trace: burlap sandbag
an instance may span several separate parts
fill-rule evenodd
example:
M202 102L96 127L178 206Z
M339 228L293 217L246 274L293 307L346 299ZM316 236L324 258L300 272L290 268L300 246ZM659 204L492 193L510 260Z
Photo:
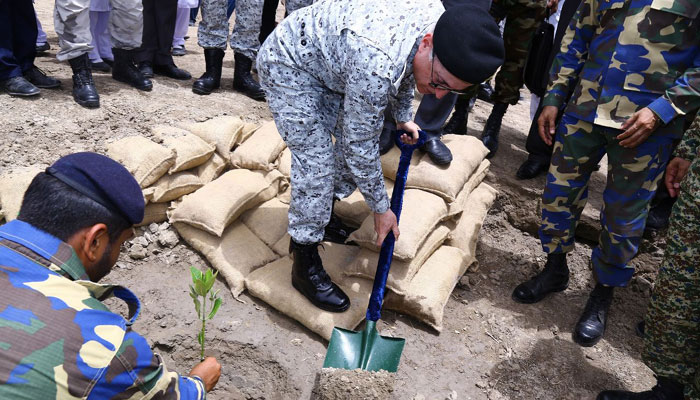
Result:
M355 246L347 246L331 243L327 243L323 248L319 247L319 252L326 270L335 283L339 285L350 298L351 304L347 311L340 313L333 313L324 311L311 304L305 297L292 287L291 280L292 258L284 257L251 273L246 279L246 286L250 294L261 299L279 311L296 320L328 341L334 327L353 329L365 318L366 310L372 288L372 282L364 279L347 277L343 280L342 270L351 262L359 249Z
M286 234L288 225L288 216L289 206L281 201L277 198L273 198L257 207L249 210L241 215L240 220L259 238L267 245L271 247L281 238Z
M390 269L386 285L388 289L398 294L406 294L412 279L426 261L443 243L450 232L449 228L441 224L428 236L416 254L415 258L409 261L393 260ZM379 257L379 253L363 248L358 255L345 272L345 275L362 277L368 279L373 280L375 276Z
M271 247L274 252L281 256L285 256L289 255L289 248L291 237L288 233L285 233L283 237L281 238Z
M472 192L484 179L488 173L490 166L490 161L485 159L482 162L476 171L471 176L457 196L456 200L453 202L448 204L448 213L447 217L451 218L456 217L466 208L469 196Z
M239 136L239 140L237 141L237 145L239 145L244 142L252 136L257 130L260 126L259 124L255 123L245 123Z
M289 179L291 175L291 164L292 156L290 148L285 148L280 155L277 163L278 165L278 169L285 177Z
M484 220L496 197L497 191L486 183L481 183L469 196L464 210L460 218L456 221L456 225L451 231L445 243L450 246L458 248L464 251L469 257L474 257L478 240L480 230Z
M455 201L458 194L472 174L477 169L488 153L487 149L480 140L472 136L460 135L444 135L442 140L452 152L453 158L452 162L446 166L435 165L430 159L428 154L423 154L419 161L416 161L416 152L412 159L405 188L415 188L425 190L437 194L450 203ZM391 179L395 179L400 151L396 147L382 158L382 166L384 175Z
M214 236L186 224L179 223L173 224L179 233L190 245L204 256L219 272L226 280L234 297L238 297L245 287L245 277L257 268L269 263L279 257L275 254L242 223L237 222L230 225L221 237Z
M5 219L8 222L16 219L19 214L24 195L31 182L36 175L44 170L44 168L33 166L15 169L0 176L0 202Z
M244 123L239 117L227 116L221 116L210 119L204 122L198 123L185 124L184 127L208 143L216 146L216 152L223 157L228 159L231 150L239 140L244 127Z
M201 184L206 184L212 181L217 178L221 175L228 165L228 161L222 157L217 153L214 153L208 161L201 165L196 168L195 172L199 177Z
M175 164L170 168L169 173L172 174L178 172L187 170L201 165L208 161L217 148L213 144L208 143L196 135L189 133L183 136L173 137L167 136L163 138L163 144L168 148L175 150L176 154Z
M171 215L171 222L184 222L215 235L221 236L226 227L244 212L276 196L279 190L286 189L286 181L279 171L274 170L269 172L236 169L230 171L191 194L187 196Z
M203 186L197 174L189 171L185 171L170 175L165 175L154 184L154 191L151 202L162 203L171 201L193 192L197 190Z
M234 167L269 171L276 168L280 154L284 150L286 146L278 132L274 121L270 121L265 123L247 140L235 149L231 155L231 163Z
M144 215L144 219L136 226L146 226L152 223L159 223L167 221L167 212L169 207L169 203L150 203L145 206Z
M373 213L365 201L363 196L359 190L355 190L351 195L334 203L334 213L345 223L353 227L359 227L368 216ZM387 193L390 199L393 189L393 181L385 178L385 186Z
M401 260L409 260L414 258L418 249L437 224L447 216L447 206L442 198L426 191L411 189L407 189L404 195L402 212L399 224L400 236L395 245L393 256ZM374 226L374 215L368 215L360 228L352 233L349 237L348 241L354 241L360 245L376 252L380 251L379 247L375 245L376 237Z
M401 296L389 291L385 298L385 307L411 316L429 325L439 332L442 330L442 323L444 312L444 308L457 282L465 272L468 265L473 262L473 258L469 258L463 251L457 248L442 245L424 264L412 280L405 295Z
M111 158L119 162L131 173L142 188L150 186L167 173L170 168L174 165L176 157L175 151L153 142L145 137L133 136L121 139L107 145L107 155Z

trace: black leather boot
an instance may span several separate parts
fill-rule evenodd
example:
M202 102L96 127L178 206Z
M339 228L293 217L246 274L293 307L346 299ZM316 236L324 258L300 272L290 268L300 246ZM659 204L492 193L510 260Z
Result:
M334 209L335 203L338 199L334 197L330 220L324 230L324 236L323 241L327 241L342 244L357 245L353 242L345 243L349 236L355 229L344 224L339 217L334 214Z
M427 140L419 149L427 153L432 161L437 165L448 165L453 159L450 149L441 141L441 135L433 133L426 132Z
M566 253L557 253L553 254L549 254L544 268L540 273L529 280L517 286L513 292L512 297L516 302L528 304L539 302L550 293L563 291L568 287L569 277L569 271L566 259Z
M177 67L173 62L172 64L154 65L153 68L153 72L156 74L168 77L172 79L179 80L188 80L192 78L191 74L185 70Z
M27 97L36 96L40 94L40 89L34 85L25 78L21 76L17 76L0 82L0 86L2 86L2 89L6 92L11 96L20 97Z
M508 103L498 103L498 102L493 105L492 111L485 125L482 137L482 141L489 150L488 158L493 157L496 153L498 146L498 138L501 127L502 119L508 107Z
M290 253L293 259L292 276L292 286L301 293L313 304L320 309L331 312L342 312L348 309L350 305L350 301L347 295L335 284L331 280L323 268L322 261L318 253L319 242L307 245L298 244L294 240L290 240Z
M193 83L192 90L195 93L201 95L208 95L214 90L219 88L221 79L223 58L225 54L224 50L216 48L205 48L204 53L206 68L205 73Z
M614 287L606 287L598 283L589 296L587 303L581 316L577 323L572 336L575 342L584 347L589 347L595 345L603 336L606 326L609 309L613 299L613 295Z
M114 62L112 69L112 77L116 80L127 84L139 90L146 91L151 91L153 86L152 82L142 74L133 59L133 51L115 48L113 48Z
M84 53L84 55L68 60L73 72L73 88L72 93L75 101L80 105L87 108L98 108L100 104L99 101L99 97L92 77L88 55Z
M380 155L384 155L394 147L394 140L395 130L385 126L382 131L380 135L379 142L379 149Z
M613 390L601 392L597 397L596 400L684 400L684 385L672 379L659 376L657 379L657 384L649 391L638 393L627 391Z
M251 76L252 60L240 53L234 53L234 61L235 63L234 70L233 89L238 91L255 100L264 101L265 99L265 93L257 81Z
M525 180L530 179L537 177L541 173L547 171L549 167L550 161L530 156L525 162L521 165L516 173L516 178Z
M154 77L154 71L152 63L148 61L143 61L138 64L138 68L142 75L146 78L150 79Z
M494 91L494 90L490 84L490 82L483 82L479 84L477 95L478 99L486 102L493 103L491 96L493 95Z
M460 134L462 135L467 134L467 128L469 108L468 109L470 99L465 96L459 95L455 104L454 112L443 129L444 133Z
M34 85L39 88L50 89L58 88L61 86L61 82L57 79L46 75L42 70L35 66L32 66L29 70L24 73L24 77L30 82Z

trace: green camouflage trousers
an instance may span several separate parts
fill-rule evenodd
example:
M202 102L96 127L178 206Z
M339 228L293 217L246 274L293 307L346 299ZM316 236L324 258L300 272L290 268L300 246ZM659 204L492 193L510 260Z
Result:
M573 250L575 229L587 201L589 178L602 158L607 152L608 160L607 182L603 195L604 204L601 210L600 219L602 227L598 244L593 250L591 260L597 282L609 286L626 286L635 271L628 263L636 254L642 238L650 203L668 162L673 146L673 135L656 132L636 148L628 149L621 146L615 137L623 131L592 124L564 113L556 135L551 163L542 197L542 221L539 234L543 249L547 254L567 252Z
M696 157L688 173L682 183L679 197L673 208L667 235L667 245L662 265L659 272L646 317L643 360L657 375L671 378L685 385L685 395L687 399L700 399L700 158Z
M490 11L499 24L505 14L505 24L503 36L505 51L505 58L504 63L496 75L494 93L491 98L494 102L507 103L514 105L519 101L519 90L524 84L523 73L530 44L534 33L545 17L546 7L546 0L495 0Z

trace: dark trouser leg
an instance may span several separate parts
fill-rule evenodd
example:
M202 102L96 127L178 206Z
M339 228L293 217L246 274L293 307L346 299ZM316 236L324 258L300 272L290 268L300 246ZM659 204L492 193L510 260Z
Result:
M157 10L156 9L162 0L143 0L143 33L141 46L136 52L135 50L134 58L137 63L153 63L158 46L158 27L156 17Z
M279 4L279 0L264 0L261 26L259 40L261 44L262 44L276 26L276 11Z
M0 1L0 80L5 80L14 77L20 76L31 68L34 62L36 51L37 28L33 5L31 0L15 0L11 1Z
M177 0L158 0L155 16L156 25L157 45L154 61L154 65L169 65L174 64L171 52L172 39L174 34L176 21L177 9Z
M424 131L436 134L441 134L443 125L450 115L457 99L458 95L450 93L440 99L432 95L424 95L420 103L417 111L414 120Z

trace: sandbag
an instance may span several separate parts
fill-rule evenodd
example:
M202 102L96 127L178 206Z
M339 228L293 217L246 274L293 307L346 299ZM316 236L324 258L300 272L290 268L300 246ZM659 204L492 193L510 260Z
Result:
M465 272L468 265L473 262L473 257L469 259L464 252L457 248L442 245L424 264L412 280L405 295L401 296L389 291L385 298L385 307L411 316L427 324L439 332L442 330L442 322L444 314L444 308L457 282Z
M36 175L45 169L37 166L31 166L29 167L18 168L1 176L0 177L0 202L5 220L9 222L17 218L20 210L25 192Z
M221 175L228 165L228 160L221 157L218 153L214 153L208 161L201 165L197 167L195 171L203 185L212 181L217 178Z
M339 285L350 298L351 305L345 312L339 313L326 312L314 306L305 297L292 287L291 281L292 259L288 257L284 257L251 273L246 279L246 286L250 294L261 299L279 311L296 320L325 339L329 340L334 326L353 330L365 317L366 311L373 282L358 278L343 278L342 270L351 262L359 250L357 246L348 246L332 243L324 243L323 247L319 247L319 252L326 270L335 283Z
M231 164L236 168L242 168L269 171L277 168L278 158L286 146L278 132L273 120L265 123L247 140L235 149L231 155Z
M152 223L159 223L167 221L167 212L169 208L169 203L150 203L145 206L144 215L144 219L136 226L146 226Z
M488 154L488 150L479 139L472 136L451 134L442 136L442 140L453 153L453 161L448 166L439 166L433 163L428 154L423 154L419 160L415 159L420 153L414 153L409 170L406 184L406 188L421 189L439 195L449 203L454 202L458 194L469 178L478 167ZM400 152L396 147L381 158L384 176L395 180Z
M259 124L255 123L251 123L247 122L249 123L245 123L239 136L239 139L236 144L239 145L241 144L251 137L257 130L260 126Z
M219 116L200 123L185 124L184 127L205 141L215 146L218 154L227 159L231 150L239 140L244 127L244 123L239 117L227 116Z
M426 261L434 252L438 248L442 245L450 232L448 227L442 225L433 230L423 243L413 259L409 261L393 260L390 269L386 285L388 289L398 294L406 294L412 279ZM347 276L355 276L373 280L375 276L379 257L379 253L363 248L344 273Z
M271 247L274 252L281 256L286 256L290 254L289 249L291 237L288 233L284 233L286 234L281 238Z
M372 214L372 212L368 205L367 205L363 196L359 190L355 190L351 195L335 203L333 212L346 224L353 227L359 227L368 216ZM389 179L385 178L385 188L390 199L391 197L394 183Z
M196 250L202 254L225 279L234 297L238 297L245 287L245 277L256 269L278 258L275 254L242 223L237 222L230 225L221 237L215 236L186 224L176 223L174 225L180 235Z
M111 158L122 164L134 177L141 188L149 187L169 171L175 163L176 156L175 151L153 142L145 137L137 136L131 136L116 141L107 145L107 155Z
M275 170L269 172L257 171L252 171L245 169L236 169L227 172L220 177L187 196L171 215L171 222L184 222L217 236L221 236L226 227L244 212L276 196L280 189L286 189L287 184L282 174Z
M448 204L448 217L451 218L458 216L466 207L469 196L475 188L480 185L488 173L490 166L490 161L486 159L482 161L482 162L466 183L457 196L456 200L453 202Z
M469 196L464 210L460 218L456 221L456 225L451 231L445 243L447 245L461 249L468 257L475 257L476 248L480 230L491 206L498 192L486 183L481 183Z
M172 201L197 190L203 186L197 175L194 172L186 171L184 172L180 172L173 175L165 175L154 184L153 188L155 189L151 201L156 203L160 203Z
M288 180L291 176L291 164L292 156L290 148L285 148L280 155L277 163L278 165L278 169Z
M287 231L289 206L280 201L278 198L273 198L257 207L249 210L241 215L240 220L259 238L268 246L273 246L278 240L284 236Z
M394 247L393 256L401 260L409 260L414 258L418 249L437 224L447 216L447 206L442 198L425 191L413 189L407 189L404 194L403 207L399 225L400 235ZM361 227L349 236L348 241L353 241L362 246L379 253L379 247L375 245L376 235L374 228L374 215L368 215L363 222Z
M208 143L196 135L188 133L182 136L174 137L167 136L163 138L163 144L168 148L175 150L176 154L175 164L170 168L169 173L171 174L193 168L203 164L208 161L217 148L213 144Z

